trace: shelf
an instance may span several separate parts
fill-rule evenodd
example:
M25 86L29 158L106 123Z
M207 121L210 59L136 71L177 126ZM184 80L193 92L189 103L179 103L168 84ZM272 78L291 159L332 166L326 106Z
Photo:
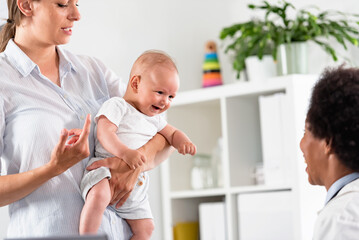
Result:
M220 196L224 196L226 192L224 189L204 189L202 190L198 190L180 191L175 191L171 192L170 197L171 195L171 199L175 199L194 198L203 197Z
M195 221L199 221L199 216L198 211L199 205L202 203L217 202L224 202L226 198L222 195L219 196L210 196L194 198L175 199L171 199L172 211L172 219L170 220L174 223L182 222Z
M170 109L167 113L167 118L169 123L173 124L176 128L180 129L187 134L190 139L197 145L197 153L210 154L218 139L222 135L221 124L222 126L221 115L220 100L211 100L205 102L192 104L187 106L177 106ZM193 157L189 155L184 156L177 153L172 154L169 161L171 180L171 191L191 191L190 174L193 164ZM190 120L191 124L187 124Z
M293 240L301 240L310 238L316 211L311 210L322 205L322 194L317 194L309 184L302 165L303 161L299 147L299 143L302 136L307 106L311 90L318 76L312 75L291 75L272 78L259 82L239 82L220 86L181 92L176 97L167 113L168 122L185 132L197 146L197 152L208 155L212 154L220 137L223 142L220 168L222 172L223 188L193 190L191 184L191 174L193 163L193 157L188 155L184 156L177 153L172 154L169 160L161 166L162 177L165 239L172 239L172 228L176 223L188 221L199 221L199 207L202 203L217 202L225 202L226 228L227 240L239 239L242 224L239 219L243 218L245 213L239 213L238 197L273 196L280 198L284 194L289 196L288 207L293 218L285 223L293 226ZM280 167L285 170L283 175L288 175L282 181L271 183L267 180L267 185L257 185L253 173L258 166L268 162L268 153L264 159L263 145L273 147L272 138L263 138L262 113L263 106L260 100L264 96L271 97L272 95L283 96L279 113L271 105L267 105L270 114L274 113L279 114L282 128L270 135L282 133L281 138L283 152L280 158L281 163ZM274 209L260 197L258 201L262 203L261 207L264 212ZM267 129L278 125L278 117L266 121ZM274 206L280 206L279 202L274 201ZM304 203L312 208L303 207ZM276 239L274 235L267 239ZM256 214L253 209L249 214Z
M266 80L262 82L240 82L206 88L192 90L183 92L179 92L176 97L173 101L172 106L176 106L190 104L217 99L224 97L239 96L255 94L264 94L268 92L284 90L287 87L290 80L303 78L303 75L291 75L287 76L283 76L271 78ZM315 75L305 75L305 78L311 78L315 77Z
M229 191L228 191L224 189L204 189L200 190L178 191L174 191L170 193L171 200L172 199L180 199L193 198L204 197L219 196L223 196L228 192L231 194L252 193L260 192L279 191L291 191L291 187L289 186L275 186L255 185L256 186L252 186L234 187L229 189Z
M263 192L276 191L290 191L292 190L290 186L282 186L274 187L262 185L254 185L256 186L251 186L235 187L230 189L230 193L232 194L251 193Z

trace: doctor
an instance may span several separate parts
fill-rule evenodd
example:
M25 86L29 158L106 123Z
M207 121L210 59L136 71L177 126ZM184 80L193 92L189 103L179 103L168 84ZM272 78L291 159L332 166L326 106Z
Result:
M359 239L359 233L359 115L359 68L345 68L342 66L335 69L326 69L315 86L313 90L305 124L305 132L300 144L307 166L308 179L311 184L324 186L327 190L327 195L324 208L319 213L315 227L313 240L338 240Z

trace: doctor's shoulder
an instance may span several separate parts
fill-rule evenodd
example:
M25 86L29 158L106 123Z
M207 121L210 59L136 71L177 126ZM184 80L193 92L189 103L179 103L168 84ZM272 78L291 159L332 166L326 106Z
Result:
M323 220L323 218L330 219L338 223L340 222L344 224L353 224L353 227L356 227L358 236L359 236L359 179L358 179L343 187L339 192L336 197L329 201L327 205L319 212L319 217Z
M344 240L355 239L359 236L359 189L346 189L342 188L343 192L339 192L337 196L330 201L323 209L318 212L318 217L316 221L314 231L313 240L335 240L340 239Z

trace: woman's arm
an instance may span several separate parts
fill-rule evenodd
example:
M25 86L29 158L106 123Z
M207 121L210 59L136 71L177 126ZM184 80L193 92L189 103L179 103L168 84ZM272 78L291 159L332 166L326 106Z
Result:
M48 164L43 166L26 172L10 175L0 176L0 206L4 206L14 202L21 199L29 194L35 190L47 181L56 175L54 170L53 172L51 168Z
M168 143L164 137L160 134L156 134L152 139L138 150L146 156L147 160L145 164L138 168L134 169L130 169L128 165L125 162L118 158L108 158L97 161L86 169L91 170L98 168L102 166L109 168L112 176L110 180L110 185L112 192L113 197L110 204L113 204L117 202L116 207L120 207L127 199L132 191L135 184L140 173L152 169L157 166L166 159L167 159L174 149Z
M83 159L89 156L89 147L88 136L90 132L90 124L91 126L90 114L87 117L81 134L77 135L79 131L73 130L69 131L65 129L62 130L58 144L55 147L52 152L50 161L46 164L38 168L26 172L10 175L0 176L0 206L4 206L14 202L23 198L35 190L50 179L62 173ZM75 135L74 140L70 140L68 145L65 145L69 135Z
M112 155L117 157L123 160L127 163L130 168L134 169L143 165L146 160L145 156L137 150L130 149L123 143L121 141L117 135L118 126L113 123L105 116L101 115L98 120L97 127L97 138L105 150L112 154Z
M146 164L142 167L142 172L151 170L152 169L156 167L165 160L173 153L174 149L161 134L156 134L152 139L143 146L141 148L137 149L144 154L147 158Z

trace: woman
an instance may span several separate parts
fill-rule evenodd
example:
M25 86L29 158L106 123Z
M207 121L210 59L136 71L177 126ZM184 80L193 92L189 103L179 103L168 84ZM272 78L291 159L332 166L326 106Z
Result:
M314 87L307 115L305 126L305 132L300 144L307 165L308 181L313 185L318 185L325 186L327 191L327 195L324 208L319 212L314 231L313 240L335 240L340 239L345 240L354 239L358 239L359 233L359 120L359 69L339 67L334 69L327 69L321 76L319 80Z
M78 234L79 219L83 203L79 188L80 181L89 156L93 154L94 139L89 114L93 117L103 102L113 96L122 96L124 88L117 77L98 60L88 57L74 55L58 46L69 42L74 23L81 19L77 6L77 0L8 0L9 18L1 32L0 41L0 147L1 165L0 190L0 207L9 204L10 222L7 237L23 237ZM112 189L115 193L111 203L120 201L119 205L127 199L140 172L150 169L157 165L165 156L153 159L159 150L162 155L168 154L169 146L162 136L157 135L140 150L147 156L148 163L132 171L122 160L114 158L105 159L90 167L92 169L102 166L110 167L112 175L110 182ZM118 219L112 211L106 211L100 231L104 232L112 239L128 238L129 233L128 226ZM73 135L72 139L66 143L69 135ZM83 127L82 132L78 129Z

